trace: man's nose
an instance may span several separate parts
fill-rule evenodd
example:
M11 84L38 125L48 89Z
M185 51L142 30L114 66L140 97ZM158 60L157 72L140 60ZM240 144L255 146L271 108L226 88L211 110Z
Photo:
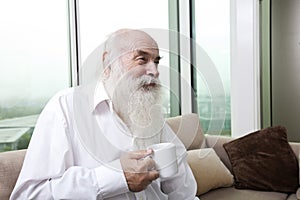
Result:
M157 64L153 62L149 62L146 67L146 74L156 78L159 76L159 72L157 68Z

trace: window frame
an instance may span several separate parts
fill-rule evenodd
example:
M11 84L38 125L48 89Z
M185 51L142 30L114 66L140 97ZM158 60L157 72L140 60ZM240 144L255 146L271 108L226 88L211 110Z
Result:
M231 12L231 69L231 136L238 137L260 128L260 88L259 55L259 0L231 0L230 6ZM181 51L187 47L182 45L182 42L177 35L178 42L172 47L179 55L170 56L170 65L173 66L170 81L170 86L175 95L171 97L171 116L174 116L197 111L195 104L195 96L192 96L193 91L186 91L181 83L183 79L188 80L194 89L196 81L193 69L193 63L195 63L193 52L194 47L190 44L187 58L192 65L183 71L181 67L183 64L179 56ZM194 0L185 1L185 2L177 0L175 1L169 0L169 26L170 30L178 31L179 35L187 36L192 38L195 30L193 24ZM71 50L72 85L78 85L80 82L79 74L80 64L80 47L78 3L78 0L69 0L70 6L70 38L71 43L70 52ZM180 105L176 102L175 98L179 99ZM172 39L177 36L171 36Z

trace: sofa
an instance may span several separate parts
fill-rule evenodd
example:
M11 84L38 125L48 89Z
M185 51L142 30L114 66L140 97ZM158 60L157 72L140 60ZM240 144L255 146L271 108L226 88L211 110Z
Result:
M266 190L256 189L243 189L237 188L239 180L234 170L237 164L235 162L232 168L232 156L229 150L230 145L235 147L235 141L237 141L244 146L245 143L236 138L214 135L209 135L203 134L199 120L198 115L193 113L170 118L167 119L167 122L184 144L188 152L187 159L197 182L197 195L202 200L287 200L295 200L300 199L298 193L300 193L297 189L299 185L299 167L298 162L300 154L300 143L288 143L289 148L290 146L297 163L297 177L291 177L293 181L297 180L296 187L291 191L287 192L275 191L279 189ZM5 152L0 153L0 200L4 200L8 199L17 179L19 173L21 169L22 163L26 153L26 150L17 150L13 151ZM269 166L269 168L277 168L273 166ZM249 141L254 139L248 137ZM273 176L277 177L278 173ZM262 176L265 172L261 172Z

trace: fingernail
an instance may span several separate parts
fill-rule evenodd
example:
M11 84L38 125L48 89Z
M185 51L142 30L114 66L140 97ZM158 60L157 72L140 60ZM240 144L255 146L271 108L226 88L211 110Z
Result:
M150 158L152 158L152 156L150 155L148 155L144 157L143 160Z

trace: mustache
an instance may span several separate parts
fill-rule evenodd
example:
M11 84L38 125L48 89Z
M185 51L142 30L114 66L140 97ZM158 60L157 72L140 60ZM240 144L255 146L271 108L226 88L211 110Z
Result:
M160 87L160 83L159 79L149 75L144 75L142 76L138 78L137 78L136 82L137 81L139 89L141 87L147 86Z

